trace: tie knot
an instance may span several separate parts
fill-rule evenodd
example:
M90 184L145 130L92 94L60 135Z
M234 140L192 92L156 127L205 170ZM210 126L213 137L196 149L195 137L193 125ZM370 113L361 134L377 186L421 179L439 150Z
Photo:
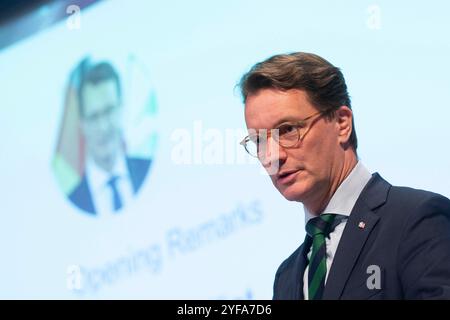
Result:
M333 223L337 215L335 214L321 214L320 216L310 219L306 225L306 232L307 232L309 236L313 237L319 234L321 234L325 236L328 236L333 230L335 226Z
M119 178L120 177L116 175L112 175L108 181L107 182L108 185L114 188L116 187L116 183Z

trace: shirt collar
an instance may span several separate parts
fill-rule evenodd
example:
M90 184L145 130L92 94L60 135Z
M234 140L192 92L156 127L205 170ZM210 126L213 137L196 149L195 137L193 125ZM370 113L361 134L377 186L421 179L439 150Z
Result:
M359 161L344 181L340 185L333 195L325 209L322 213L332 213L349 216L356 202L362 191L372 176L366 167ZM312 218L316 216L310 212L304 206L305 214L305 222L307 222Z
M87 177L89 181L89 185L96 191L100 191L106 187L108 182L112 176L116 176L120 178L128 178L128 173L127 166L125 160L124 154L119 154L113 169L112 173L108 173L102 169L97 166L91 159L88 159L86 169Z

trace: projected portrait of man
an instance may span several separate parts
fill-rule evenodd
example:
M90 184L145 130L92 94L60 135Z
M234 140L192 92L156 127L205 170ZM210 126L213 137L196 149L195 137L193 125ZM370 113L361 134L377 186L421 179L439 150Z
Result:
M121 83L119 75L110 62L101 62L92 65L87 59L80 63L72 80L75 84L72 96L77 103L71 115L70 110L66 110L65 123L70 117L72 124L76 118L78 124L76 133L67 134L71 139L61 137L59 145L59 163L64 163L58 167L71 168L79 172L65 175L70 177L64 183L68 197L77 207L90 214L100 214L120 211L139 190L142 185L152 160L128 155L123 133L123 104ZM78 146L67 147L70 139L72 143L78 141Z

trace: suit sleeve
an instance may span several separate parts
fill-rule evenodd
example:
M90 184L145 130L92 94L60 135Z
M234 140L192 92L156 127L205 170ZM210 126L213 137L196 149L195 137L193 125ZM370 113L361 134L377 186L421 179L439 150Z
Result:
M419 205L411 214L405 224L402 233L402 239L399 246L398 259L398 274L401 280L405 299L450 299L450 200L440 195L433 195Z

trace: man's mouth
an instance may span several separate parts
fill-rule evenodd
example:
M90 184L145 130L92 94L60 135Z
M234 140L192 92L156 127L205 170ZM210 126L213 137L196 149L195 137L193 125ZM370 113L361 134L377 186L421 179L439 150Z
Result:
M277 174L277 182L284 184L289 183L295 179L295 177L300 170L301 172L301 169L296 169L294 170L284 170Z

